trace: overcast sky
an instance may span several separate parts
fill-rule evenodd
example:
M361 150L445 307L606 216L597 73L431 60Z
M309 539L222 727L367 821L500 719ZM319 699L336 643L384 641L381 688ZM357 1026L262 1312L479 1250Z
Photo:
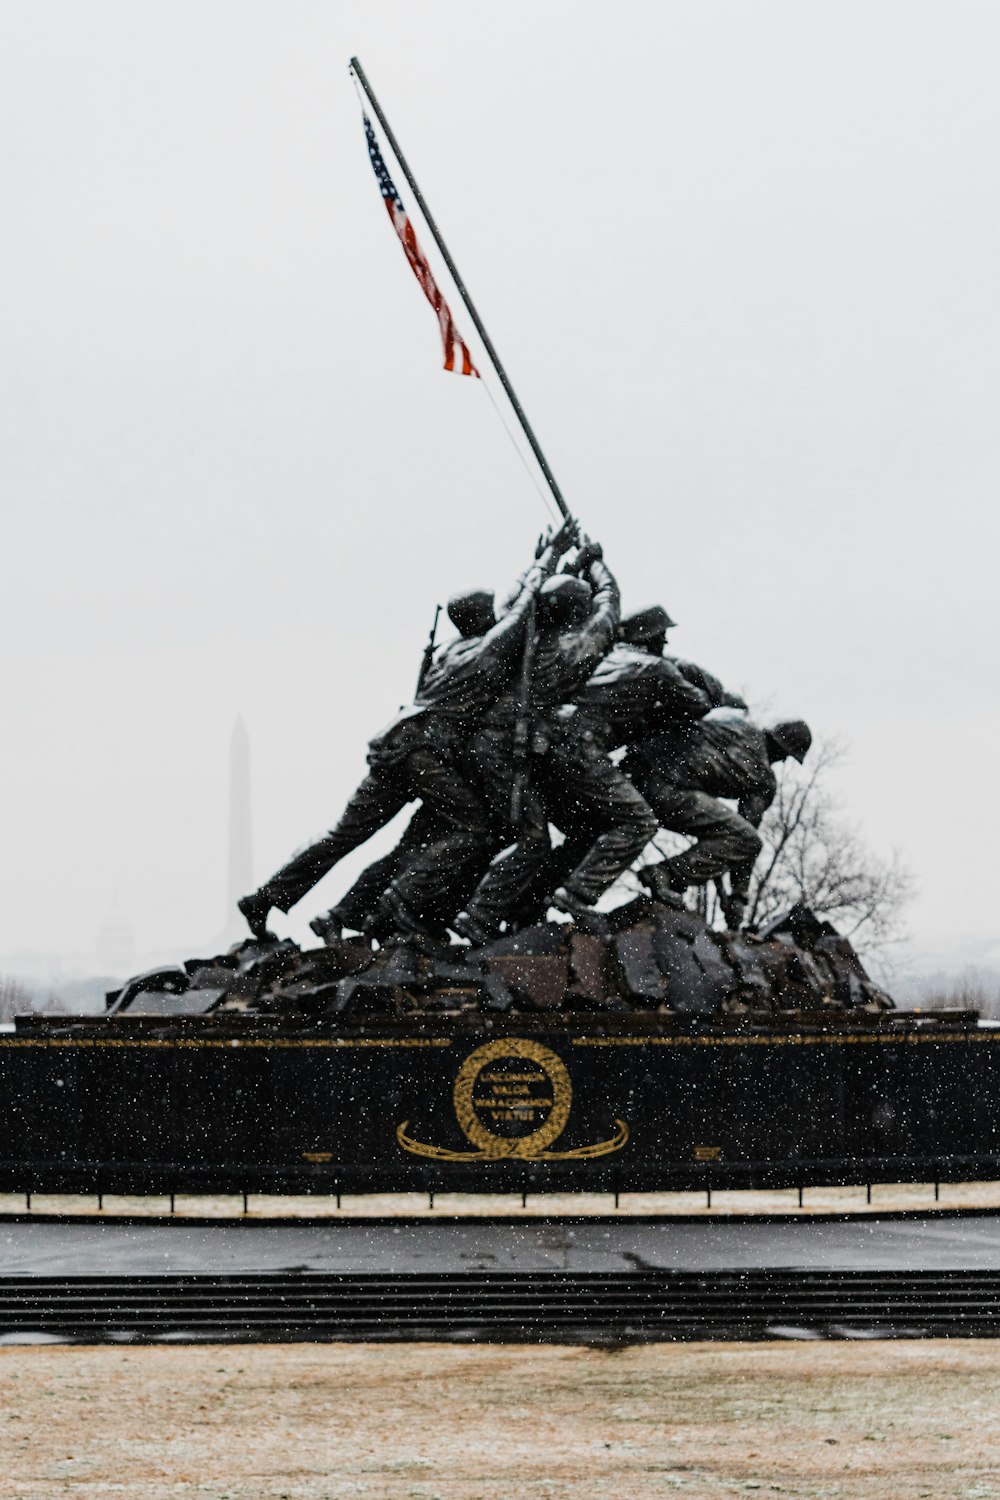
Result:
M503 585L525 563L546 511L481 386L441 372L437 330L391 231L369 169L347 58L360 54L574 509L603 541L630 608L661 599L680 623L673 644L772 709L851 743L839 790L876 851L900 849L920 887L910 918L917 946L988 949L997 937L998 482L1000 14L991 3L560 3L338 3L334 0L5 0L0 7L0 491L3 501L0 793L0 953L86 954L113 910L132 925L139 951L197 952L224 925L228 744L236 714L244 714L252 743L256 878L335 816L362 773L365 741L409 698L434 603L465 584ZM358 855L299 908L291 931L334 898L364 860Z

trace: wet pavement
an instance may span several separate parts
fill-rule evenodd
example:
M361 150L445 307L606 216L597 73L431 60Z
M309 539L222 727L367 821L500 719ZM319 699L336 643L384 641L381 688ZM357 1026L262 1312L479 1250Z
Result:
M566 1270L607 1274L649 1269L704 1271L755 1269L929 1271L1000 1269L1000 1215L819 1222L519 1222L417 1222L293 1224L267 1225L252 1221L216 1223L0 1223L0 1276L109 1276L160 1274L312 1271L352 1274L445 1274L490 1270L513 1272Z

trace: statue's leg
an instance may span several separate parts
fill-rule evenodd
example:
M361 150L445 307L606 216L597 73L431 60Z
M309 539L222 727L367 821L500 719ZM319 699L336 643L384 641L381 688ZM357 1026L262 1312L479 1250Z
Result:
M521 916L526 898L535 887L541 873L547 870L551 851L551 842L544 817L536 817L527 811L519 837L496 855L485 872L465 908L476 927L486 936L499 934L502 922Z
M507 914L508 925L518 929L544 921L553 891L564 884L570 873L584 856L596 837L596 829L578 837L567 838L560 844L552 846L544 862L536 867L529 885L514 907Z
M489 729L480 731L470 744L469 755L490 816L493 834L491 851L495 854L467 903L463 917L469 919L470 932L486 937L499 933L502 923L521 911L546 869L552 849L546 816L537 793L530 784L524 793L521 826L512 830L510 819L514 766L510 732Z
M372 912L379 898L398 871L405 854L404 843L408 835L404 834L403 840L387 855L367 866L350 888L324 916L316 919L316 931L326 921L332 920L341 928L346 927L360 932L365 920Z
M493 845L485 802L448 754L440 754L431 747L423 747L411 753L406 764L406 776L413 795L420 796L423 808L411 828L416 827L416 836L409 840L406 854L389 886L394 898L418 919L427 917L445 920L453 913L486 865Z
M498 837L512 837L510 819L514 769L511 732L507 729L481 728L472 737L462 758L462 764L467 779L482 797L494 830Z
M336 826L297 851L290 860L255 892L252 898L262 905L265 899L271 907L287 912L342 859L387 824L415 794L395 772L373 770L355 791Z
M750 887L754 868L760 848L754 856L736 862L730 866L729 873L730 890L728 895L723 891L719 891L719 898L728 927L732 930L737 930L742 926L748 903Z
M662 871L676 890L683 890L686 886L703 884L732 870L748 885L749 874L762 846L758 831L734 810L706 793L676 787L653 771L638 781L661 827L696 840L687 850L662 862Z
M703 884L733 868L751 864L760 853L762 845L758 832L735 811L705 794L696 792L689 795L697 800L690 816L685 819L688 827L680 830L697 838L697 842L667 862L675 876L689 884Z
M636 860L657 829L656 817L638 790L606 755L588 740L566 740L551 749L545 774L545 794L556 824L570 839L581 825L599 831L563 884L573 898L587 905L593 905L614 880Z

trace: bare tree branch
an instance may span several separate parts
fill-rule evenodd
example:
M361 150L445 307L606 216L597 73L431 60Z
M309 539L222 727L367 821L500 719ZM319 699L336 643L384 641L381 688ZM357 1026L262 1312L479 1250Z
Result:
M35 998L32 992L19 980L10 976L0 975L0 1021L11 1021L16 1015L28 1013L35 1008Z
M0 974L0 1022L9 1022L17 1016L39 1011L49 1013L65 1013L67 1008L61 997L51 991L44 998L32 990L16 977Z
M911 893L912 881L896 854L886 861L870 853L829 789L828 776L843 758L843 747L832 739L813 747L807 769L787 760L778 770L778 793L759 830L765 845L751 887L748 909L752 925L760 926L792 905L800 902L834 923L844 934L868 949L879 948L899 939L901 912Z
M830 777L846 753L838 739L814 742L804 766L790 760L776 767L778 785L774 802L761 823L762 848L748 894L747 923L758 928L796 904L804 904L836 926L862 950L885 957L885 949L902 937L902 911L912 892L912 878L895 853L888 860L874 855L866 846L828 785ZM700 887L689 892L687 899L710 926L722 926L724 921L715 888ZM668 857L687 847L689 840L662 830L655 837L642 864L656 857ZM618 888L635 896L644 890L633 872L622 877Z

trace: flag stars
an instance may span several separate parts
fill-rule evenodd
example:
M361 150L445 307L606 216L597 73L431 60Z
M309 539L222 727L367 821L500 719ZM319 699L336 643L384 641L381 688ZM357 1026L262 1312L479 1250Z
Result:
M449 308L435 281L432 270L417 241L415 232L382 157L370 119L365 113L363 117L369 157L383 198L411 269L437 317L443 345L445 369L477 378L479 373L472 360L470 351L456 328Z

